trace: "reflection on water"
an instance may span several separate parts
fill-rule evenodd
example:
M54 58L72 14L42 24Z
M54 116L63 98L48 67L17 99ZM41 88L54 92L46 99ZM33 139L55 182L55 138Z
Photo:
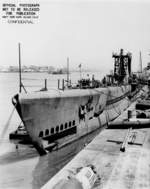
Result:
M85 144L89 143L92 139L99 131L98 129L97 131L96 131L90 135L84 137L62 148L57 151L54 151L44 156L39 156L37 152L33 147L32 145L19 145L17 149L15 143L12 149L8 152L0 156L0 188L29 188L37 189L44 185L49 179L53 176L73 158L75 154L77 154L80 150L84 148ZM22 185L19 185L21 181Z
M40 187L44 184L53 176L63 167L82 149L86 146L84 145L88 143L93 139L93 137L99 133L99 130L97 130L89 135L81 138L78 140L62 148L57 151L52 151L54 152L49 153L45 156L39 158L39 161L34 170L33 175L33 183L32 187L35 189ZM44 179L43 177L44 174Z
M20 120L16 112L15 113L12 120L11 119L11 124L3 140L0 139L0 188L21 189L30 188L37 189L42 186L54 175L68 162L72 159L74 155L78 153L84 146L87 143L100 131L96 131L90 135L86 136L75 142L65 147L41 157L38 154L31 144L26 145L12 141L10 142L8 138L10 132L14 131L20 123ZM12 96L18 92L18 73L2 73L0 76L0 110L1 114L0 119L0 134L5 125L13 107L11 101ZM54 87L54 83L55 85L59 76L52 76L44 73L34 74L28 74L23 75L30 78L38 78L38 81L34 80L30 81L30 85L33 84L39 84L39 79L43 79L48 77L49 81L49 88ZM78 74L73 76L74 80L78 78ZM65 77L66 76L60 76Z
M3 165L6 164L13 163L21 161L28 159L33 158L38 156L37 152L33 147L33 146L30 148L26 146L20 146L20 144L18 148L18 145L15 145L14 148L14 150L6 153L1 156L0 157L0 165L3 164Z

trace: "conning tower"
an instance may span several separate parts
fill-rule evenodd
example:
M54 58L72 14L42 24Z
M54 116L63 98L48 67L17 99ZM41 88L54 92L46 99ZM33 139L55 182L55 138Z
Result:
M122 50L121 48L120 53L119 55L115 53L115 54L112 55L112 56L114 59L114 76L115 80L119 83L128 82L128 79L131 75L131 61L132 57L131 53L128 52L128 53L124 55L123 52L123 48Z

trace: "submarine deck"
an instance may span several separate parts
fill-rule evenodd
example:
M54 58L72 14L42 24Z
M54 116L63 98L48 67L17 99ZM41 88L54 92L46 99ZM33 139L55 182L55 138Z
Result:
M99 183L93 188L100 189L140 189L138 188L146 189L150 189L150 132L150 128L145 128L141 129L132 129L130 135L136 134L135 140L133 144L128 143L125 149L125 152L120 151L120 148L128 131L127 129L105 129L89 144L77 155L61 170L47 183L41 189L48 189L52 188L61 180L65 179L73 173L79 168L84 167L90 164L94 165L96 169L97 173L101 178ZM127 118L127 110L121 116L115 120L119 120ZM127 109L130 110L134 110L135 106L135 102Z

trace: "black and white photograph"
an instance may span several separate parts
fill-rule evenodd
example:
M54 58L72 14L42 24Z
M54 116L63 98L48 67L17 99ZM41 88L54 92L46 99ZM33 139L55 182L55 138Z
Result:
M150 189L150 20L150 0L23 0L0 0L0 7L0 189Z

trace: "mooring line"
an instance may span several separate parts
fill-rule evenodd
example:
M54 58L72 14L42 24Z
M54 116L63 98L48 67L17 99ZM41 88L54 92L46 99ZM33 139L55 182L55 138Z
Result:
M16 105L15 105L7 121L1 134L0 135L0 142L3 142L3 139L5 135L7 130L8 130L10 123L11 120L16 107Z

